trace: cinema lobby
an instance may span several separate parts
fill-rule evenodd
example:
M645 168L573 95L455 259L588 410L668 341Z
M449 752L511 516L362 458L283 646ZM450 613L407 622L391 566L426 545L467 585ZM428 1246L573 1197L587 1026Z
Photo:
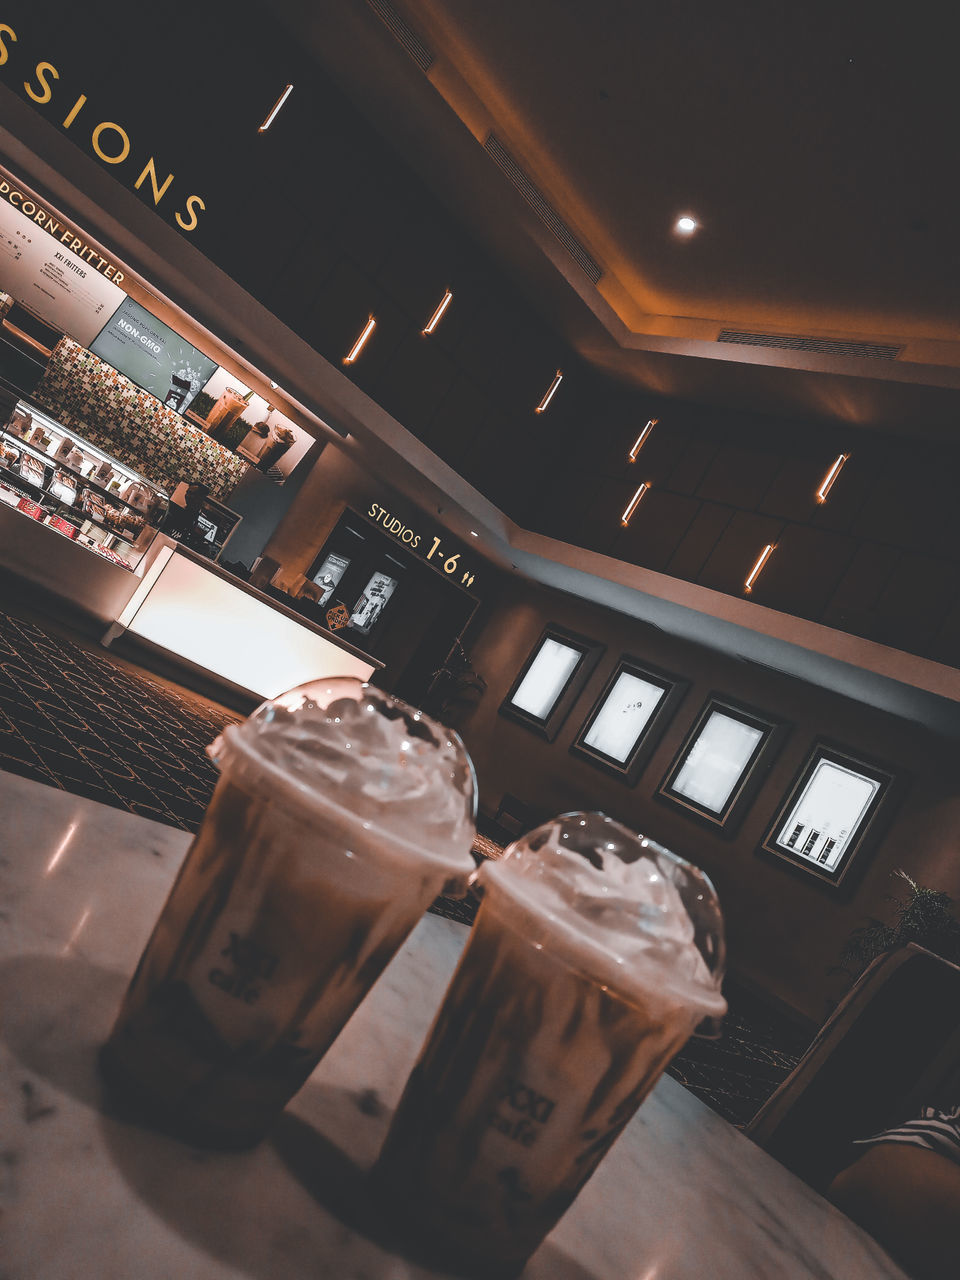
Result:
M442 1280L782 1280L943 1280L960 1275L960 347L951 46L943 14L928 24L861 4L654 5L613 0L289 0L248 8L219 0L141 9L17 1L0 16L0 1280Z

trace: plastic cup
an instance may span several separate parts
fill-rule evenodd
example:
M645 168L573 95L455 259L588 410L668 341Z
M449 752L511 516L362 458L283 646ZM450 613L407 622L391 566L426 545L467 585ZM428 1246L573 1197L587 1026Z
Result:
M470 1277L515 1276L579 1192L667 1066L703 1018L720 1018L727 1008L720 993L724 952L721 915L711 883L697 868L601 814L562 815L511 846L502 860L482 867L483 900L466 949L400 1102L374 1174L384 1203L406 1233L440 1265Z
M247 407L247 401L237 389L226 387L210 410L203 424L205 429L212 438L220 440L239 418Z
M472 765L459 737L409 706L372 687L347 678L310 683L265 703L242 725L228 727L209 750L222 775L197 835L148 942L101 1057L102 1071L118 1102L150 1124L202 1145L239 1149L257 1142L304 1081L432 901L440 893L463 892L471 875L475 782Z

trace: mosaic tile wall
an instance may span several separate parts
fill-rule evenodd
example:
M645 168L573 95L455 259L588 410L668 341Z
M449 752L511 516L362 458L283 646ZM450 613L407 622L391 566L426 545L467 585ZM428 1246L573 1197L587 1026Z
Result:
M181 479L189 478L207 483L212 496L225 503L249 465L182 418L96 356L66 337L56 346L45 373L31 397L58 420L168 491Z

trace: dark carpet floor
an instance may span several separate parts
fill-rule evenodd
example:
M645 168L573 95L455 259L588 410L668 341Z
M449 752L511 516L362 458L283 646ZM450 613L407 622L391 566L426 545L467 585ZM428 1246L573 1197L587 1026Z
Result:
M0 612L0 768L189 831L196 831L218 775L203 750L226 724L239 718L185 692L178 692L25 620ZM730 1008L720 1040L692 1040L668 1071L732 1124L743 1126L791 1070L804 1049L806 1038L786 1020L748 994L727 989ZM462 902L439 898L432 910L469 925L478 905L472 895Z

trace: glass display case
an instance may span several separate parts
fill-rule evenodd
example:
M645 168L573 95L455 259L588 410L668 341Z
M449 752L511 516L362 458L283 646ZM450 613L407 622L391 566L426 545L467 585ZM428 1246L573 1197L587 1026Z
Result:
M167 509L168 496L162 489L27 402L20 400L0 430L0 502L43 524L88 550L126 569L136 570Z

